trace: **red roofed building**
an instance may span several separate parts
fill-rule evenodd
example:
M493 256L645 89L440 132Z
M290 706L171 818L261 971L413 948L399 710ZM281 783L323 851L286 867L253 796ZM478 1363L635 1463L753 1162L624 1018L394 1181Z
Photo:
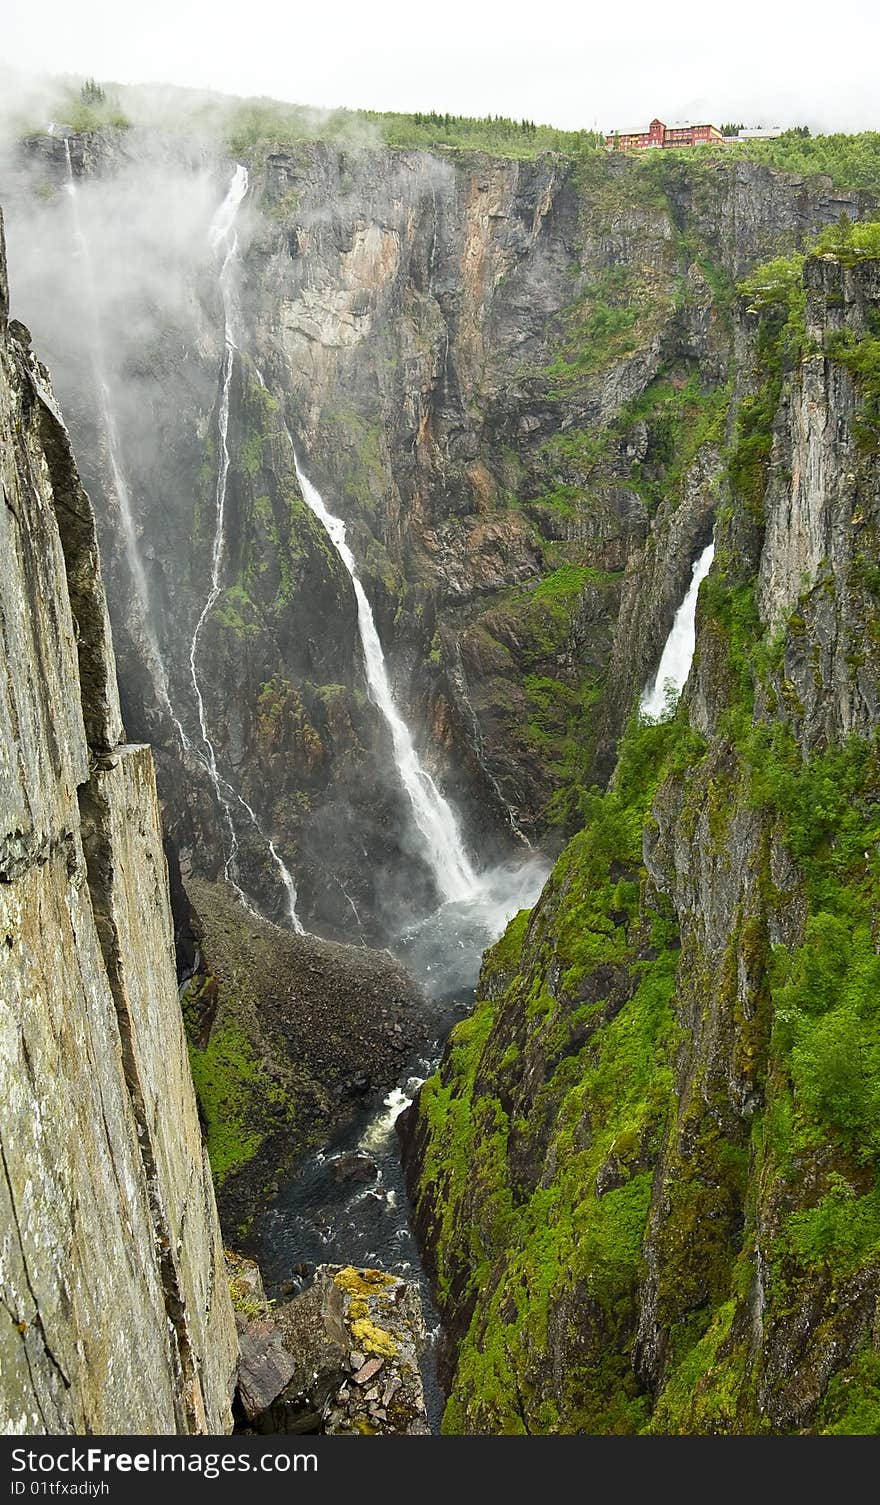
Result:
M659 148L678 148L712 144L724 140L721 131L712 124L690 124L668 127L658 119L653 119L647 132L637 133L613 133L606 136L606 148L623 151Z

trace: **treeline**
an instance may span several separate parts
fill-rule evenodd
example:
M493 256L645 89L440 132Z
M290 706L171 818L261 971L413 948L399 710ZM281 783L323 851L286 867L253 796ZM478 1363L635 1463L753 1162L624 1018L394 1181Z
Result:
M500 115L472 117L433 112L404 114L367 112L367 117L375 122L387 144L416 147L445 146L451 148L479 150L514 156L533 156L546 151L575 155L604 145L604 137L597 132L585 130L567 131L526 119L518 120Z
M225 127L231 151L244 152L267 140L282 143L304 140L334 140L355 146L363 145L480 150L508 157L533 157L543 152L557 152L573 156L604 145L604 138L595 131L567 131L526 119L517 120L502 116L471 117L433 111L404 113L339 109L327 112L260 99L245 101L233 108Z
M880 132L810 136L803 128L796 128L775 139L740 143L726 148L729 153L740 154L778 168L807 175L827 174L837 187L869 190L880 195Z

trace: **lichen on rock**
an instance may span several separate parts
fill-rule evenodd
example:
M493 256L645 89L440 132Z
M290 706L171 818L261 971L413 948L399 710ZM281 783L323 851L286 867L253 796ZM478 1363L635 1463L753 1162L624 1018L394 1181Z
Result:
M429 1433L418 1359L426 1337L417 1289L396 1276L370 1268L319 1266L310 1285L290 1301L273 1305L270 1315L238 1318L243 1349L238 1392L251 1426L258 1432L311 1432L334 1435L423 1435Z

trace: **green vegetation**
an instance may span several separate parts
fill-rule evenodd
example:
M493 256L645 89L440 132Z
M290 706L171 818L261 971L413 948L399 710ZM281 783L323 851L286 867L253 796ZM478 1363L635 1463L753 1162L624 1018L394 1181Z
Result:
M561 397L570 394L589 376L618 362L644 344L652 331L670 309L670 300L665 290L630 266L616 265L605 268L573 305L560 316L560 333L557 356L541 372L552 396Z
M875 334L857 338L849 331L842 331L829 336L826 343L826 353L835 361L846 368L853 377L861 399L861 405L854 422L854 433L861 449L867 454L873 456L880 454L880 339Z
M86 105L93 106L99 106L106 103L106 93L103 87L97 83L94 78L87 78L82 84L80 92L81 101Z
M111 86L102 84L91 77L85 79L79 88L66 80L60 83L50 106L53 118L75 133L95 131L109 127L124 130L132 123L120 105L118 94ZM17 124L21 135L34 134L45 128L44 124L22 120Z
M213 1027L206 1048L190 1047L190 1060L195 1088L206 1126L207 1148L215 1183L220 1188L228 1176L256 1156L264 1137L253 1124L252 1097L265 1086L263 1069L244 1032L235 1021L235 1010L227 1001L223 1018Z
M798 127L772 139L745 141L686 149L645 152L633 158L642 174L660 179L686 164L688 171L711 172L720 164L744 158L775 169L807 176L827 175L838 189L862 190L880 195L880 132L810 136Z
M781 137L770 140L740 143L725 148L725 155L747 158L775 168L806 175L827 174L838 188L867 190L875 194L880 193L880 132L805 136L796 129L784 133Z
M596 745L596 707L603 691L598 669L589 664L578 666L572 662L571 644L584 595L588 590L597 600L611 599L617 595L619 575L572 562L563 548L559 555L565 560L528 585L496 593L490 609L469 626L462 639L463 652L479 661L485 712L505 728L505 736L524 766L532 766L548 795L543 815L548 824L570 829L576 824L576 807ZM552 549L547 549L546 565L552 565Z
M266 99L244 100L233 108L227 127L230 149L243 154L265 143L292 143L300 141L330 140L353 146L359 145L488 152L502 157L533 158L546 151L575 155L602 147L605 138L593 131L567 131L528 120L514 120L503 116L469 117L433 112L398 113L341 109L323 111Z
M635 461L630 468L630 482L642 498L649 512L654 513L662 502L673 502L680 494L685 477L702 449L709 444L721 448L730 397L730 386L703 389L696 374L674 381L660 377L623 409L614 425L614 430L622 439L635 422L645 422L649 442L644 460Z
M787 258L780 257L759 268L741 283L739 291L747 302L749 311L759 319L756 347L757 365L764 375L756 390L744 398L739 408L733 449L729 458L728 473L733 490L746 507L753 521L761 522L772 444L772 429L786 373L802 360L806 345L806 295L803 282L804 256L795 255Z
M549 894L527 933L528 915L520 914L487 960L482 981L506 984L501 997L480 1002L473 1017L457 1027L441 1075L427 1083L420 1101L430 1137L422 1184L424 1197L441 1210L438 1281L442 1299L466 1308L483 1288L492 1294L478 1305L463 1347L443 1430L455 1432L465 1424L492 1431L633 1431L645 1421L648 1406L631 1370L632 1316L651 1191L651 1174L642 1161L662 1130L672 1097L671 1055L676 1034L671 1007L678 953L676 932L666 905L647 883L641 863L641 829L654 792L665 771L698 754L700 745L682 715L659 726L631 724L625 737L615 790L590 797L586 827L570 844L554 871ZM530 1377L531 1359L547 1344L549 1328L561 1320L583 1329L578 1361L550 1384ZM524 1156L534 1122L547 1124L548 1138L533 1172ZM557 1167L551 1181L540 1175L541 1163ZM548 969L560 979L550 992Z
M803 257L779 258L749 277L740 290L754 323L755 387L737 413L716 560L702 597L701 645L714 688L715 735L709 747L689 729L684 706L656 726L629 724L610 791L583 796L584 829L567 846L534 913L520 916L486 963L476 1014L457 1029L440 1073L422 1091L421 1110L428 1137L419 1194L434 1223L440 1303L466 1321L444 1430L723 1433L785 1431L774 1418L796 1413L803 1430L839 1435L880 1432L880 1366L871 1339L880 1233L880 737L798 746L804 711L791 680L836 582L828 572L808 581L785 622L766 628L759 615L756 570L774 426L803 360L823 355L807 343ZM726 395L658 382L635 406L666 477L705 432L720 446ZM851 370L863 402L856 429L866 458L858 524L865 527L876 435L877 332L834 334L823 354ZM608 436L568 431L543 447L563 504L581 505L578 489L606 467L615 448ZM876 642L878 576L866 535L846 580L846 610L871 640L851 658L857 673ZM702 885L719 913L692 918L687 889L682 930L641 862L644 840L655 850L650 873L667 870L675 843L678 884ZM843 221L823 234L817 252L850 267L878 254L877 230ZM657 1326L658 1393L640 1387L634 1346L640 1295L648 1289ZM554 709L554 691L537 673L527 684L540 732ZM544 590L545 607L578 592L578 572L569 565ZM797 1366L780 1362L781 1345L797 1341ZM706 931L724 915L730 932L706 943ZM757 1308L766 1339L753 1344ZM644 1257L652 1205L651 1267ZM826 1379L829 1355L841 1366Z

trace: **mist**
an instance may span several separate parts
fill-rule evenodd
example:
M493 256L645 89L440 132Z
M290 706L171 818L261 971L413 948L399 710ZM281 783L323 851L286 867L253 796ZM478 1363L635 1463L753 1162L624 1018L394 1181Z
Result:
M246 665L232 664L233 682L209 684L208 726L228 725L221 753L225 795L210 776L213 757L196 714L186 648L210 585L204 548L193 540L212 533L217 469L217 417L227 333L211 224L229 186L234 164L223 143L238 121L234 102L170 90L105 91L95 105L71 80L33 82L4 98L0 147L0 196L5 218L13 315L30 328L37 352L49 367L87 489L95 502L129 736L154 743L162 784L190 790L172 835L187 869L222 875L231 837L244 895L282 923L287 913L270 856L273 838L299 888L302 867L337 900L329 933L362 942L386 939L410 949L409 930L438 903L380 722L368 703L360 713L379 786L336 790L326 809L316 806L293 852L261 797L259 764L241 765L242 721L258 709L238 702L236 681ZM405 159L392 167L381 190L366 173L358 206L368 222L385 223L391 202L401 227L454 182L450 164L426 157L418 168ZM255 247L253 267L236 271L236 299L245 296L247 279L258 279L264 248L284 239L279 226L254 210L247 198L236 216L235 237L240 259ZM292 629L285 630L274 659L256 677L268 680L277 663L294 683L326 675ZM252 310L243 305L234 383L233 448L242 443L241 389L254 381ZM333 208L318 197L297 219L313 243L336 234ZM236 579L228 557L239 545L241 495L230 496L220 573L226 587ZM485 923L472 925L464 969L472 982L489 935ZM376 133L343 120L337 150L376 145ZM303 421L280 366L269 404L283 404L297 428ZM83 103L106 119L100 131L71 131L70 120L82 122ZM323 129L320 112L296 111L296 124L305 134ZM342 860L342 876L366 865L364 883L341 882L333 863ZM270 489L288 484L275 457ZM215 655L218 647L209 631L199 649ZM123 130L112 122L123 108L129 124ZM504 923L495 897L488 908ZM456 980L465 958L455 957Z
M683 0L671 14L644 0L633 0L622 14L555 0L537 15L533 6L491 0L479 7L453 0L443 10L442 23L398 0L378 0L368 11L348 0L327 8L284 9L271 0L254 0L245 15L223 0L198 0L185 7L158 0L148 10L84 0L74 10L57 0L47 0L36 11L19 8L5 20L3 41L7 60L33 72L74 70L130 84L147 83L195 87L210 93L300 100L316 106L526 116L567 128L633 128L657 113L675 120L708 112L711 118L810 124L814 130L862 130L876 125L876 54L880 21L871 0L839 0L831 26L821 0L785 0L772 7L744 0L732 11Z

